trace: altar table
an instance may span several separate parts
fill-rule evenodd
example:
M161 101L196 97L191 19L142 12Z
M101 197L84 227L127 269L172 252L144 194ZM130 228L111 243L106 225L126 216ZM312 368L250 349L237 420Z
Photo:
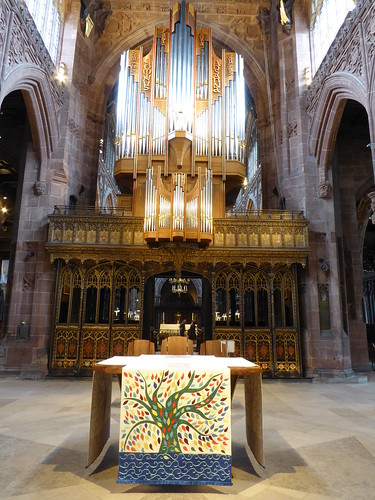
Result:
M130 363L133 365L142 358L150 357L150 361L156 356L160 359L161 355L142 355L141 357L125 356L116 356L93 365L92 398L87 466L91 465L98 457L103 449L110 435L111 404L112 396L112 375L121 375L123 367ZM259 464L264 467L262 407L262 387L261 368L257 365L239 357L231 358L217 358L223 366L230 369L231 378L232 396L238 375L244 377L246 428L247 443L252 453ZM175 356L176 362L187 363L198 356ZM202 363L209 356L202 357Z

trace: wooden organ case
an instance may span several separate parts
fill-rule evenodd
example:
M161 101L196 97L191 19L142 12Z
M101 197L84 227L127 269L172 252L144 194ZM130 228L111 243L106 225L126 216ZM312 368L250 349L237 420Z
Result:
M144 230L146 241L193 241L205 245L212 241L212 218L224 216L226 191L242 184L245 177L245 86L243 74L243 61L241 55L223 50L218 56L213 48L210 29L196 29L195 11L190 3L182 2L172 7L170 28L156 28L152 49L145 55L141 49L125 51L122 56L118 91L116 137L116 161L114 175L124 194L124 199L132 197L133 215L145 217Z

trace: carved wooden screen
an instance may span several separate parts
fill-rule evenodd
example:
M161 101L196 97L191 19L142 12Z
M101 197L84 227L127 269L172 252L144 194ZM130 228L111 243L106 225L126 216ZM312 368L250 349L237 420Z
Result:
M243 270L239 267L221 270L214 279L213 288L213 295L215 303L214 332L214 337L219 339L235 341L235 355L242 355L246 358L262 366L265 374L272 374L278 376L292 376L301 375L300 346L296 294L296 282L293 268L281 267L273 273L254 267L248 267Z
M60 279L58 287L55 321L56 325L54 335L52 351L51 364L52 368L74 370L78 363L79 341L79 328L82 294L82 273L79 268L66 266L59 275Z
M64 374L75 374L90 368L93 363L114 355L126 355L129 341L141 337L141 306L143 298L141 286L142 281L140 271L124 264L111 264L106 263L86 269L69 264L60 267L58 272L55 314L55 327L53 337L50 367L52 372Z

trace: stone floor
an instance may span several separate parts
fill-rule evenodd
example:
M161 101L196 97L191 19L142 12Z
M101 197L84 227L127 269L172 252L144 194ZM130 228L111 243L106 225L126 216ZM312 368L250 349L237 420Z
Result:
M266 470L251 465L244 446L244 407L243 388L240 383L236 389L232 411L233 487L193 487L126 485L117 484L116 452L120 402L118 386L114 380L112 410L112 433L109 444L96 463L88 469L85 468L89 424L91 381L87 379L67 379L23 380L8 377L0 379L0 499L121 499L126 492L128 499L190 499L218 499L224 496L267 500L300 499L375 499L375 371L369 375L369 382L360 384L326 384L299 382L264 381L263 387L264 435Z

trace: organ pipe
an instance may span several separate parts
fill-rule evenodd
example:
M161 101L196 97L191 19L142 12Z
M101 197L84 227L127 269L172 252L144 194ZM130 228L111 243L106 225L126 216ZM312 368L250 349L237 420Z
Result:
M202 233L212 233L212 177L211 170L207 169L205 173L201 175L201 169L199 169L197 182L194 188L196 195L187 201L186 180L185 174L179 173L172 175L172 186L170 194L160 179L159 191L154 179L153 168L148 168L146 176L145 207L144 233L155 233L154 238L157 238L156 234L159 229L171 229L179 234L186 229L195 231L195 239L198 239L198 230ZM161 194L161 189L163 189L163 194Z
M170 61L171 67L171 72L169 94L169 133L178 130L183 130L192 134L193 113L194 105L194 90L193 86L194 76L193 56L194 50L194 39L191 33L191 27L187 24L186 15L187 7L185 1L182 1L180 7L180 19L171 29L171 57Z

